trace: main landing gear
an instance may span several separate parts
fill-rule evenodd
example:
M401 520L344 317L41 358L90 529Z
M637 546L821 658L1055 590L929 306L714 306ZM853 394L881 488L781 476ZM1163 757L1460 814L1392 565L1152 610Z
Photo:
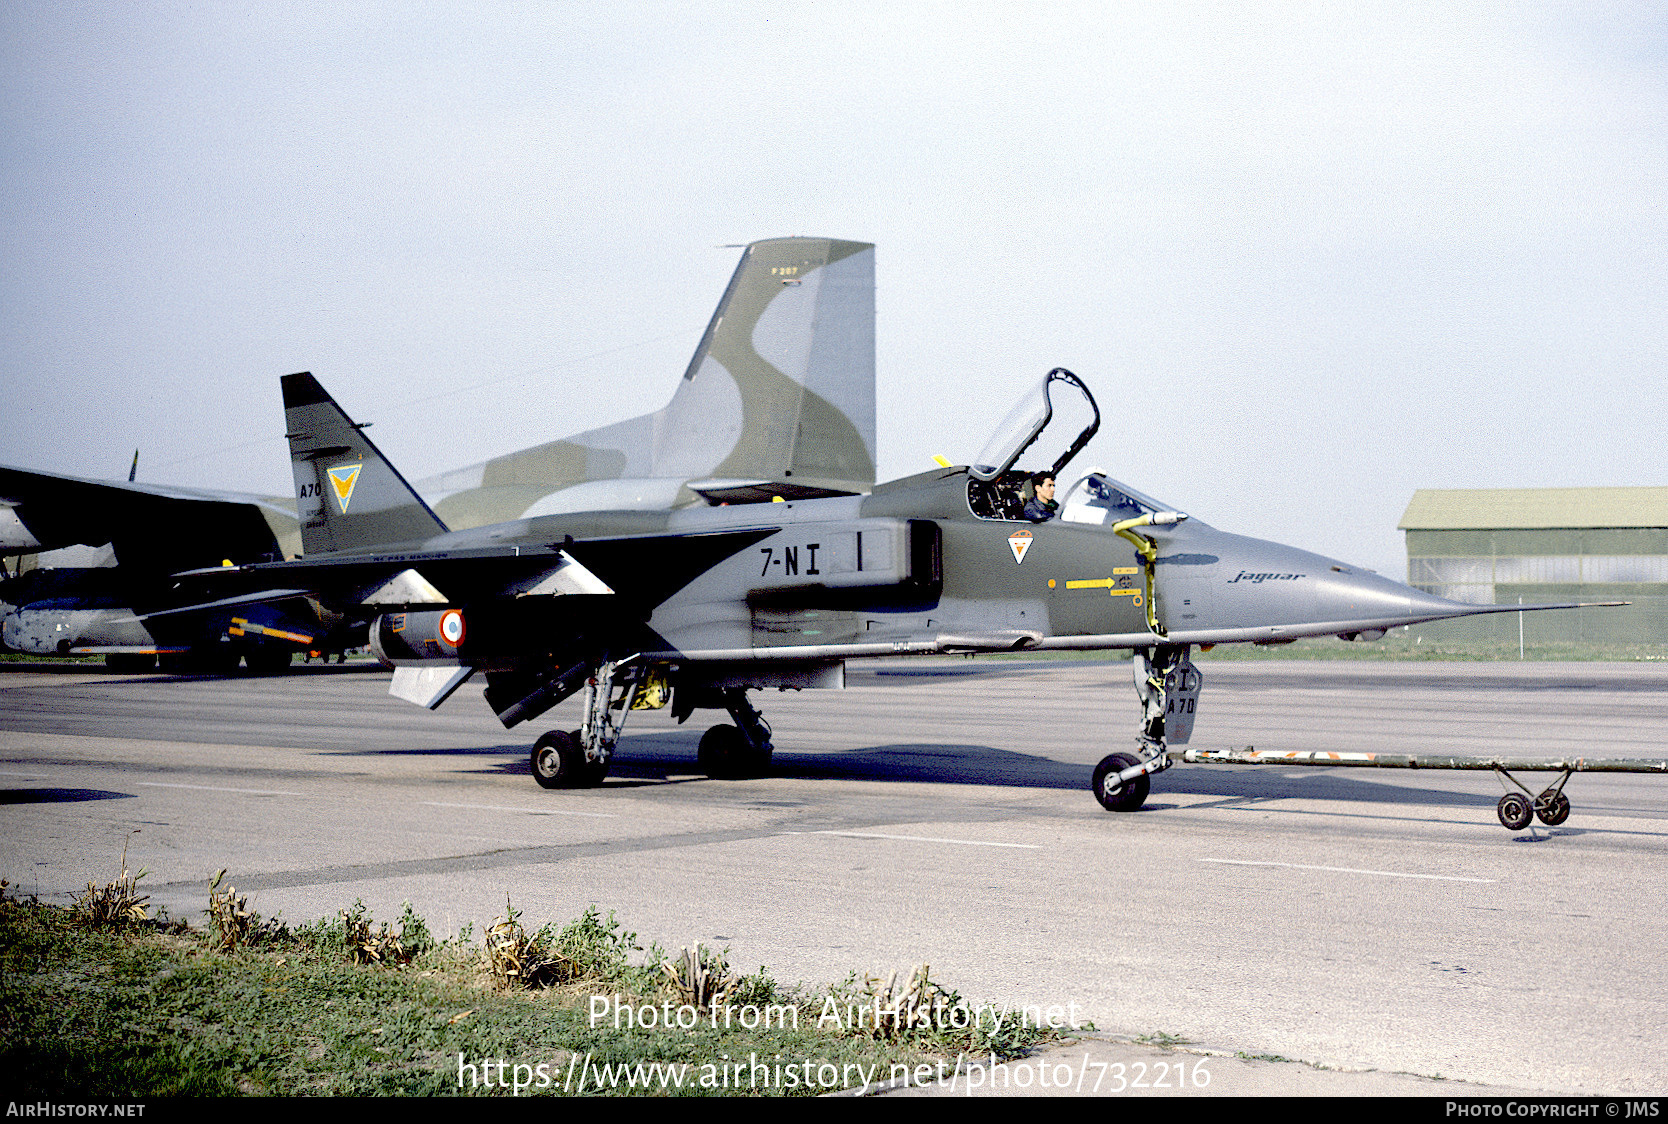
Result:
M698 760L704 771L711 777L721 779L737 779L761 776L768 772L773 750L770 727L760 712L748 702L745 688L733 687L721 690L724 705L736 725L722 724L713 726L703 736L698 747Z
M1115 753L1103 758L1094 771L1091 789L1104 810L1116 812L1137 811L1150 793L1150 776L1171 767L1167 742L1185 743L1190 737L1202 678L1190 662L1188 645L1161 645L1154 649L1137 649L1132 659L1136 690L1144 709L1136 754Z
M531 771L538 784L547 789L589 787L600 785L608 773L614 748L619 738L625 717L632 709L644 677L644 670L626 661L604 661L587 680L584 689L584 720L580 729L569 732L550 731L537 740L531 754Z
M626 715L634 709L663 707L667 700L667 680L664 674L628 661L605 661L597 666L584 685L584 721L580 729L569 731L551 730L538 739L531 751L531 773L538 784L547 789L596 787L606 778ZM681 723L696 706L723 706L735 723L712 726L701 739L698 752L701 768L713 778L734 779L762 776L769 771L773 749L770 726L748 700L746 687L709 688L683 695L681 686L673 711Z

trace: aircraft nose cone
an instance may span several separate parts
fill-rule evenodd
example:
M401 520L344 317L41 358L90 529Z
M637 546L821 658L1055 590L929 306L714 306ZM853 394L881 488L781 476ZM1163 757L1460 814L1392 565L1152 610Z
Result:
M1334 565L1317 580L1318 619L1338 620L1395 618L1426 619L1431 616L1445 616L1459 604L1418 590L1375 573Z
M1390 628L1438 619L1465 616L1494 611L1496 607L1465 604L1422 591L1372 572L1359 570L1341 563L1329 563L1327 569L1317 574L1313 605L1308 609L1311 622L1327 626L1324 630L1348 637L1357 635L1374 640Z
M1500 610L1495 606L1466 605L1429 594L1371 571L1281 544L1235 536L1201 528L1173 538L1169 552L1159 557L1158 593L1172 628L1220 639L1279 640L1328 635L1372 637L1391 628L1431 620Z

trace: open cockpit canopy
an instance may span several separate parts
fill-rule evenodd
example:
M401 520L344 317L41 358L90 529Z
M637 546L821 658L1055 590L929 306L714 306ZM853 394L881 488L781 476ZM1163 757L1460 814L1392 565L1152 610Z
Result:
M1055 368L1024 395L998 427L969 469L970 476L979 481L994 482L1014 468L1020 457L1048 430L1049 440L1042 449L1065 448L1051 466L1037 464L1033 470L1047 469L1057 476L1098 431L1100 416L1092 395L1077 376L1064 368Z

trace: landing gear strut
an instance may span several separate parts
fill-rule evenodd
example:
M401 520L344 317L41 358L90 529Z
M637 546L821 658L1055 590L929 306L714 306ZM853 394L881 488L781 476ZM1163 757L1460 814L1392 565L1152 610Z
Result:
M725 707L735 721L735 725L722 724L713 726L702 737L698 750L698 758L702 768L711 778L736 779L761 776L768 772L773 749L770 727L761 714L747 699L745 687L723 688L722 695Z
M581 728L570 732L549 731L535 743L531 756L531 771L537 783L546 788L594 787L601 784L608 773L614 748L620 736L625 717L631 710L643 678L643 669L631 664L631 660L617 661L604 659L588 679L584 689L584 719Z
M1188 645L1161 645L1153 649L1137 649L1132 660L1137 694L1144 707L1136 755L1117 753L1104 757L1094 772L1091 788L1100 804L1108 811L1125 812L1139 810L1150 792L1150 776L1171 767L1167 742L1185 743L1190 737L1202 677L1190 662Z

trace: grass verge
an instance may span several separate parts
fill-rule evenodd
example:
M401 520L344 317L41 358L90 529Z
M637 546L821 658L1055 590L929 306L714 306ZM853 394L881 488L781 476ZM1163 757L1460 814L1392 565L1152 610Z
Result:
M526 930L512 908L476 942L468 926L458 938L437 942L409 906L397 925L375 923L358 903L334 917L294 928L256 916L217 878L206 930L116 914L95 886L72 908L0 896L0 1051L14 1098L141 1099L166 1096L281 1095L505 1095L545 1093L806 1095L886 1081L902 1066L953 1067L956 1055L1015 1057L1062 1032L1033 1025L1019 1013L969 1004L919 968L903 980L853 976L824 989L785 989L764 971L738 977L718 952L697 947L671 959L655 946L645 951L617 921L593 910L565 925Z

